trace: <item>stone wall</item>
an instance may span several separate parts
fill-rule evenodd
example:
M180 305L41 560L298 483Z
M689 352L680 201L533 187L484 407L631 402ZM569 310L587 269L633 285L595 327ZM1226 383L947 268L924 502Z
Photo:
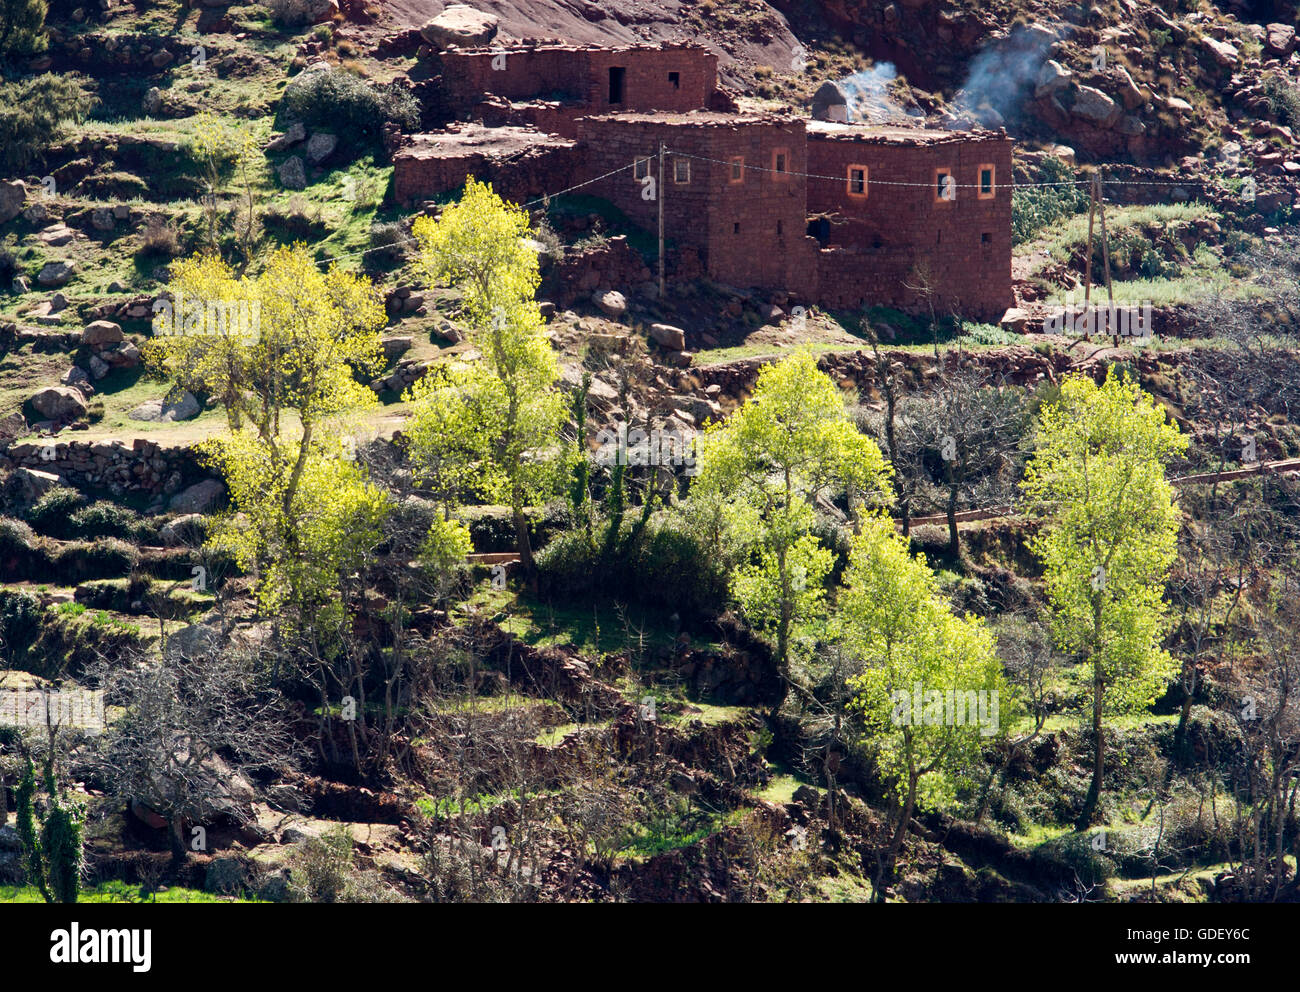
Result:
M106 492L119 497L129 494L172 495L191 483L208 477L209 473L200 466L194 451L189 448L165 448L145 439L136 439L128 444L120 441L82 442L50 439L50 441L15 444L0 456L0 472L22 467L59 476L64 484L80 489Z

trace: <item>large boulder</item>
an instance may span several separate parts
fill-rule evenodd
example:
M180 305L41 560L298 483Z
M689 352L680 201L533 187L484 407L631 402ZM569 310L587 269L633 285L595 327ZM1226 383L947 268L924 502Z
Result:
M96 320L87 325L82 332L81 341L82 345L99 346L121 342L124 338L123 330L119 324L105 320Z
M599 290L593 294L593 301L606 316L613 318L621 317L627 310L627 304L626 299L622 293L612 290L603 292Z
M81 391L69 386L46 387L32 396L30 401L34 409L48 419L59 421L73 420L85 415L87 411L87 403Z
M338 139L336 135L325 132L316 132L308 139L305 151L307 162L312 165L318 165L330 156L338 145Z
M1036 80L1035 96L1039 98L1049 96L1067 87L1073 77L1073 73L1058 62L1050 59L1043 63Z
M62 484L62 480L59 475L52 473L24 467L19 467L13 471L12 478L17 487L19 499L24 503L29 504L34 503L52 489Z
M1201 39L1203 47L1217 65L1224 67L1234 66L1238 61L1238 51L1236 47L1226 41L1220 41L1210 37L1205 37Z
M202 408L191 392L185 391L176 400L157 399L146 401L133 409L127 414L130 419L148 422L169 422L189 419L198 415Z
M1265 47L1270 54L1278 58L1286 58L1296 49L1296 32L1294 26L1278 23L1271 23L1266 26L1266 34Z
M302 157L295 155L286 160L279 166L277 173L281 184L287 189L305 189L307 181L304 163Z
M225 492L224 484L218 480L207 479L188 487L172 497L168 505L172 512L184 514L208 512L215 508Z
M496 37L499 27L499 18L495 14L477 10L465 4L452 4L445 8L441 13L424 24L420 31L421 37L429 44L437 48L444 48L449 46L470 47L486 45Z
M1122 114L1122 107L1114 100L1098 89L1087 86L1079 86L1071 109L1074 114L1102 128L1110 128L1118 121Z
M686 347L684 330L673 326L659 323L650 324L649 332L651 339L668 350L678 352L684 351Z
M57 287L62 286L69 282L75 273L75 265L69 261L60 261L47 263L41 270L37 277L37 281L41 286L50 287Z
M0 223L6 223L12 220L22 211L26 196L26 188L24 183L18 179L11 181L0 181Z

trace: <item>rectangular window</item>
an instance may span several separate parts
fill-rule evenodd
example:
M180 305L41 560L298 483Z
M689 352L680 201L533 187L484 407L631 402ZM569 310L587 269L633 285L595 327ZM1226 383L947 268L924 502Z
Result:
M625 67L609 67L608 102L613 105L622 104L624 100Z
M773 150L772 161L772 171L776 174L775 178L783 180L788 176L789 170L789 152L787 148L778 148Z
M674 167L673 171L674 177L675 184L689 184L691 179L690 170L690 163L689 159L678 157L673 158Z
M984 244L992 244L992 234L987 232L981 234L981 242Z
M651 158L639 158L634 161L634 178L638 180L649 177L651 168Z
M740 234L740 225L738 221L733 224L733 234Z
M865 165L848 165L847 172L846 191L848 196L856 198L865 198L867 194L867 182L868 170Z
M677 72L668 72L668 79L673 89L680 89L680 74Z
M744 176L744 160L743 156L736 156L729 159L730 169L730 175L729 182L733 184L742 183Z
M979 169L979 185L977 195L979 199L994 199L996 187L995 178L995 166L991 164L980 164Z
M955 178L950 168L936 168L934 176L935 202L939 203L955 201L957 191Z
M776 232L779 237L783 234L783 222L779 220L776 223Z

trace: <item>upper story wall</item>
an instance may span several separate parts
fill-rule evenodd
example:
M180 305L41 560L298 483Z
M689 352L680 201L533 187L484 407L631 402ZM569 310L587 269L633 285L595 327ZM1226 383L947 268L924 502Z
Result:
M493 95L514 101L555 100L577 104L593 113L660 111L683 112L708 108L717 88L717 56L703 47L692 45L634 46L619 48L588 48L552 45L450 50L440 54L442 84L448 106L459 112L466 112L486 96Z
M658 151L661 140L667 148L662 191L666 240L698 248L709 277L735 286L801 290L812 286L816 277L815 242L806 237L806 144L802 119L702 113L671 117L628 115L583 118L577 122L579 146L584 149L590 178L622 169L588 188L591 194L609 199L643 229L657 230L659 201L645 197L636 162L644 162L639 171L658 180Z
M808 213L833 215L816 231L823 244L867 255L881 277L901 285L928 282L933 289L935 306L992 320L1011 305L1011 140L1001 133L982 132L941 134L922 132L913 139L888 129L861 130L862 137L850 137L848 130L814 124L808 134L809 173L826 178L808 179ZM895 305L923 305L925 301L917 294L900 290ZM951 199L943 196L946 176L952 178Z

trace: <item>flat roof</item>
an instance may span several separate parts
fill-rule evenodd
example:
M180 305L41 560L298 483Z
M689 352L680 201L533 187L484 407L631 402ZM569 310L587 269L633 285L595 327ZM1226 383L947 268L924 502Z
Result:
M733 113L714 111L690 111L686 112L628 112L591 114L579 119L606 122L651 123L673 125L719 127L740 127L754 125L778 126L804 122L805 118L787 114L747 112Z
M884 144L914 144L918 145L998 140L1006 140L1007 136L1004 131L995 131L981 128L952 131L932 128L882 124L858 124L817 120L811 120L806 124L809 138L816 138Z
M537 147L563 148L575 146L574 141L532 128L515 126L489 127L477 124L464 124L453 130L412 135L410 142L399 149L393 157L420 158L459 157L478 155L492 157L506 157Z
M715 54L707 47L695 41L667 41L656 43L643 42L609 46L573 44L560 41L526 39L522 41L513 41L470 47L448 47L443 54L482 55L506 53L551 52L571 53L586 52L623 53L641 51L695 51L707 54Z

